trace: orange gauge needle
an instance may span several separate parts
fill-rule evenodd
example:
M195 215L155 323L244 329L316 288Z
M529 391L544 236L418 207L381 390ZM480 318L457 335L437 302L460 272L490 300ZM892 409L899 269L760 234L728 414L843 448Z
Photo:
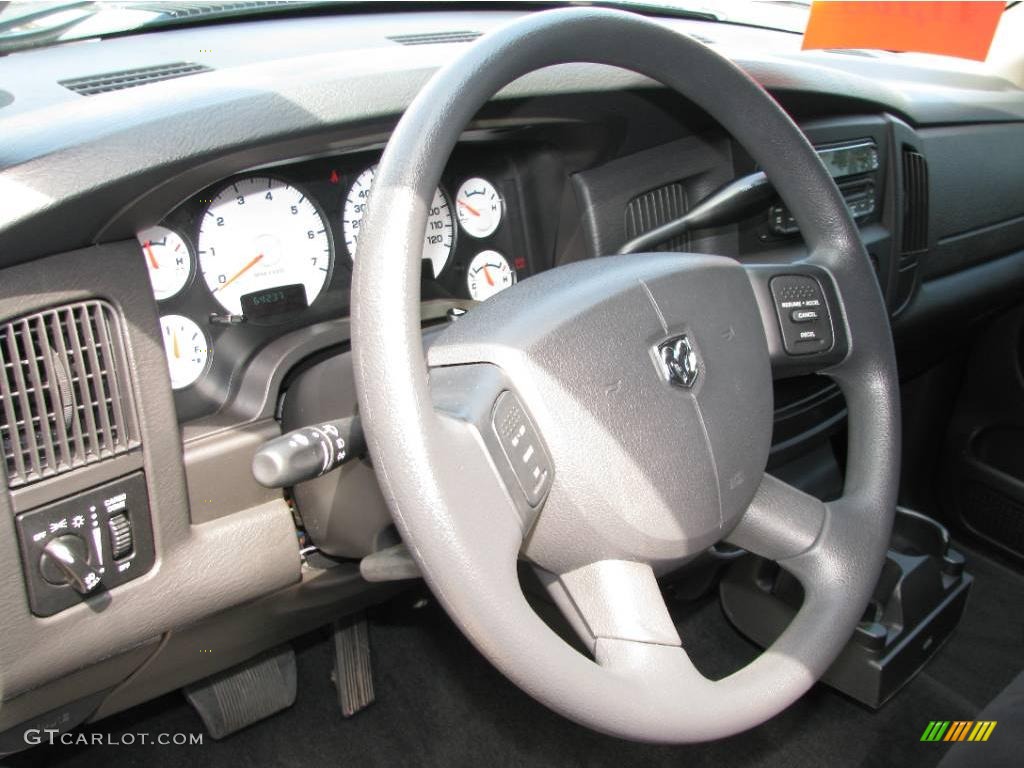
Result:
M468 211L473 215L478 217L481 215L479 211L469 204L458 198L457 203Z
M483 269L486 280L489 286L493 287L495 284L491 276L487 265L484 265Z
M180 358L180 351L178 339L176 332L172 332L172 345L174 357L177 359Z
M261 253L252 259L229 279L213 291L214 293L227 287L260 261L265 255Z
M144 250L146 253L150 262L151 267L154 269L159 269L159 265L151 248L151 241L146 241L143 245Z

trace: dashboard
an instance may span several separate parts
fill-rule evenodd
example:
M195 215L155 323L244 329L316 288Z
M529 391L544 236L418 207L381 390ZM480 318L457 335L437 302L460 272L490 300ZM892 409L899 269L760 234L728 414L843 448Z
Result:
M291 429L357 414L349 337L349 294L361 212L372 197L372 171L398 118L430 75L475 40L521 12L472 10L344 14L191 27L46 48L0 57L0 353L18 356L1 374L6 474L0 474L0 601L6 620L0 639L0 733L51 717L72 724L109 715L236 664L292 636L386 598L401 587L362 579L360 561L398 543L369 459L289 489L266 489L254 481L251 460L259 445ZM800 51L798 37L771 30L664 18L661 22L722 52L770 91L821 152L858 224L891 314L902 376L910 377L942 358L976 318L1024 297L1024 96L1018 87L968 65L941 67L897 54ZM510 85L479 113L452 154L429 208L421 286L424 339L493 293L564 263L614 255L627 241L681 216L726 184L759 171L744 150L700 110L640 75L582 63L542 70ZM846 407L837 389L819 376L775 381L775 429L770 467L784 479L794 465L825 496L842 480L834 438L842 433ZM807 250L780 200L769 200L740 219L689 233L660 247L756 262L798 261ZM39 572L40 550L79 521L103 587L85 598ZM90 75L118 75L127 86L85 97L63 83ZM162 77L180 62L193 62L186 77Z
M293 329L349 315L349 293L360 225L372 188L373 171L380 152L375 150L269 164L217 181L178 206L158 224L136 233L158 307L171 384L181 422L213 413L223 405L234 381L257 350ZM530 148L501 143L487 146L464 145L455 153L430 206L425 237L421 294L436 321L450 308L465 309L549 265L542 257L543 244L536 242L531 225L531 209L545 200L523 196L536 160Z

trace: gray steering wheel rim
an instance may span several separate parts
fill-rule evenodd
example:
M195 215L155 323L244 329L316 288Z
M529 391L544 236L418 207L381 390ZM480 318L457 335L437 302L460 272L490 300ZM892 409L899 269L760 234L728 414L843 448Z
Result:
M378 166L373 188L391 201L389 216L371 206L364 221L352 292L352 336L360 410L380 485L403 537L438 599L477 648L513 682L552 708L589 727L626 738L677 743L721 738L761 723L791 704L821 676L852 632L880 571L892 522L898 478L899 428L896 369L886 311L874 274L837 189L799 129L765 91L738 68L699 43L638 15L598 9L570 9L532 14L484 38L433 77L402 117ZM642 73L681 93L717 119L764 169L803 229L813 263L828 271L841 291L850 353L830 374L846 394L851 429L845 495L829 506L820 531L810 548L785 554L785 566L806 584L820 585L776 643L755 661L722 681L710 682L698 674L680 648L610 641L597 648L598 664L571 650L532 613L517 586L516 557L522 534L515 520L460 518L454 511L488 503L459 484L461 473L448 458L452 436L434 415L419 322L420 253L428 203L460 134L480 108L505 85L537 68L580 61L612 65Z

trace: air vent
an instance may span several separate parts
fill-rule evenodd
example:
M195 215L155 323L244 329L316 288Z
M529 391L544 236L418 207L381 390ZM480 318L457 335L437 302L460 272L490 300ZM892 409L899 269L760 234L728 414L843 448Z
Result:
M915 260L917 255L927 250L928 244L928 174L926 161L922 154L904 147L902 164L903 176L903 213L902 256L904 260Z
M687 210L685 189L681 183L675 182L647 192L632 199L627 206L625 216L626 242L636 237L683 216ZM656 250L675 251L686 251L689 247L689 234L683 233L658 246Z
M392 41L407 46L453 43L467 43L472 42L482 36L482 32L472 31L448 31L446 32L397 35L387 37Z
M90 300L30 315L0 325L0 394L2 398L0 429L9 487L16 488L130 451L138 443L136 421L130 390L119 322L110 304Z
M79 94L89 96L187 76L200 73L212 71L210 67L190 62L177 62L162 65L107 73L59 81L59 84Z

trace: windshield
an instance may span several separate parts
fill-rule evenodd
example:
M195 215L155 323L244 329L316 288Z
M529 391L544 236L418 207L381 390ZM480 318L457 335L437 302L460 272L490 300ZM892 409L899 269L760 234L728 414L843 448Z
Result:
M13 0L0 3L0 53L140 30L212 20L318 11L325 12L349 10L364 4L356 2L306 2L299 0L288 0L277 2L175 2L135 0L103 0L96 2L62 2L58 0ZM764 26L787 31L802 32L806 24L810 2L765 0L725 0L706 2L621 1L586 4L610 5L725 22ZM523 3L523 5L547 6L575 4L569 0L564 3ZM404 3L390 4L400 11ZM375 2L373 10L379 10L384 6ZM455 3L437 3L450 8Z
M424 9L425 3L307 2L303 0L210 3L189 1L103 0L96 2L62 2L58 0L0 0L0 54L75 40L127 33L134 31L217 20L316 12L326 13L353 10L366 6L376 12L386 7L393 10ZM604 0L590 2L566 0L562 2L522 2L524 8L541 8L562 5L595 5L617 7L665 15L760 27L801 34L807 27L811 4L810 0ZM439 8L451 9L456 3L437 3ZM478 7L487 8L487 3L474 3ZM503 3L499 7L508 8L511 3Z

